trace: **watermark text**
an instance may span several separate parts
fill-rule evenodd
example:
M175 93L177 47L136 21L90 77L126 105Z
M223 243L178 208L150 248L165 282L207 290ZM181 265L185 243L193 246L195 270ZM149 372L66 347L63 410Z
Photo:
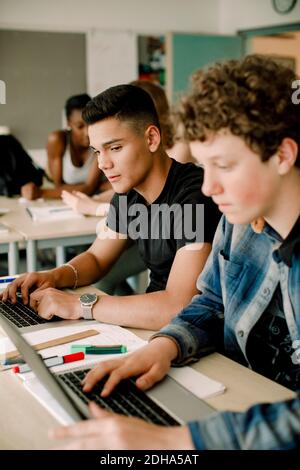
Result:
M292 100L293 104L298 105L300 104L300 80L294 80L292 83L292 88L296 90L292 93Z
M2 80L0 80L0 104L6 104L6 85L4 81Z

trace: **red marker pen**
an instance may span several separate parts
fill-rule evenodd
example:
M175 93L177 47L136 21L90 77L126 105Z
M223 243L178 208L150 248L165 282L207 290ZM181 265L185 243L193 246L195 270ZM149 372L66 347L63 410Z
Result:
M63 356L54 356L47 358L43 358L44 363L48 367L52 367L66 363L78 361L84 359L85 356L83 352L77 352L79 353L70 354ZM31 371L30 367L26 364L16 366L11 369L15 373L23 373Z

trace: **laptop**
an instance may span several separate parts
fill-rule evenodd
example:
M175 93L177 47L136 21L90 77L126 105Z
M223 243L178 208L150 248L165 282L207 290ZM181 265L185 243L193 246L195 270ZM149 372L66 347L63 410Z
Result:
M21 330L22 333L44 329L46 327L57 326L57 321L61 327L65 323L69 323L71 320L63 320L62 318L55 316L50 320L46 320L42 318L29 306L22 303L22 299L21 294L17 291L17 296L19 300L14 304L8 301L4 302L0 300L0 316L3 316Z
M138 416L146 421L158 424L171 426L185 423L192 420L202 419L215 412L213 408L187 390L170 377L166 377L163 381L153 387L150 391L144 392L139 390L135 385L133 379L127 379L121 382L108 398L100 398L101 383L96 386L93 391L87 394L83 392L80 383L85 374L89 370L86 366L78 367L54 374L47 368L42 359L22 335L19 329L4 316L0 316L0 324L17 348L34 373L39 382L50 395L54 402L63 412L63 417L59 418L61 424L69 424L89 418L88 402L92 400L99 404L102 408L128 416Z

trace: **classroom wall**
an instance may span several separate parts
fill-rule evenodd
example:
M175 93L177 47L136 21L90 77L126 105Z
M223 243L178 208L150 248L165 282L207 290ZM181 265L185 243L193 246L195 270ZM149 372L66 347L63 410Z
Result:
M27 149L36 149L45 147L49 131L61 128L62 111L66 100L69 96L85 92L87 88L86 75L86 36L82 33L73 33L0 30L0 78L6 82L6 105L0 105L0 125L8 126L13 133Z
M21 0L0 0L0 28L52 30L59 31L85 31L92 28L111 30L128 30L141 32L190 31L216 32L218 25L218 10L219 0L108 0Z
M238 30L256 28L283 24L300 22L300 2L298 1L293 11L287 14L279 14L273 9L271 0L219 0L218 15L219 21L218 28L218 32L224 34L235 34Z
M108 87L119 83L123 83L136 79L138 71L137 34L163 34L170 30L179 31L192 31L215 32L218 24L218 0L203 1L195 0L154 0L150 2L141 0L75 0L0 0L0 30L31 31L70 33L82 32L86 34L86 69L87 91L93 96ZM27 129L20 129L15 125L19 137L28 149L38 149L43 147L42 132L38 133L34 130L35 134L32 139ZM54 128L60 127L59 122L55 124L50 120L45 125L48 131ZM59 103L55 102L56 112L60 114L62 100L61 93L58 97ZM7 89L11 90L11 80L7 79ZM7 110L12 102L9 96ZM76 46L73 52L76 56ZM69 59L69 53L64 56ZM2 42L3 48L7 46ZM16 108L11 111L18 112Z
M251 39L251 52L261 54L268 54L277 56L281 58L291 59L295 61L295 70L298 76L300 76L300 33L295 32L287 35L284 37L255 37Z
M113 84L129 81L135 78L137 66L136 34L163 34L169 31L181 33L234 34L238 30L289 23L300 22L300 0L292 12L286 15L280 15L273 10L271 0L150 0L84 0L0 0L0 30L18 30L58 32L86 32L86 56L87 64L86 71L87 89L92 95ZM27 144L31 148L40 148L41 142L31 142ZM103 41L109 46L103 48ZM117 41L121 35L123 41ZM53 127L49 124L49 129Z

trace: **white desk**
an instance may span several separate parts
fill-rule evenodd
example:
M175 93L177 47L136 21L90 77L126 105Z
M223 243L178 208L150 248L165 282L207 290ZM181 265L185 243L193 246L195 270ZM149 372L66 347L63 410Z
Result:
M19 234L26 241L27 263L27 271L37 271L37 252L38 248L55 248L56 252L56 265L59 266L65 262L65 247L83 245L92 243L96 236L96 226L99 221L99 217L85 217L81 219L77 219L64 221L47 222L33 222L26 210L27 205L38 205L53 204L53 201L42 202L32 201L27 204L19 204L18 199L1 197L0 200L1 207L6 207L10 209L9 213L2 216L1 220ZM61 200L55 200L55 204L62 204Z
M44 449L52 447L56 444L49 440L47 434L48 430L58 425L57 421L33 397L23 386L17 377L13 375L8 371L0 372L0 449ZM216 353L202 359L198 363L193 365L195 369L225 384L226 388L225 393L206 400L211 406L218 410L223 410L227 409L241 411L258 402L271 402L295 397L293 392ZM132 330L132 331L144 339L148 338L151 332L142 330Z
M19 251L18 242L24 240L24 237L19 233L10 228L9 233L0 234L0 253L8 253L8 274L11 276L19 272Z

